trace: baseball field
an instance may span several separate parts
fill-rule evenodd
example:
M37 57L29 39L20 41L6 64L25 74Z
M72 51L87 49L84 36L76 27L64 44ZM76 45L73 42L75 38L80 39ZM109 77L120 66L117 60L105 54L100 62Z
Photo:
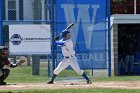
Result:
M139 93L140 91L140 76L121 76L103 77L93 77L89 75L93 82L92 84L86 84L86 82L82 77L78 75L72 70L66 70L62 71L55 81L54 84L47 84L47 81L49 81L49 77L47 75L47 70L46 66L41 66L40 69L40 75L32 75L31 70L31 66L28 66L24 65L16 68L10 68L11 72L9 77L5 81L9 84L2 86L0 86L0 93ZM86 72L88 75L88 70Z

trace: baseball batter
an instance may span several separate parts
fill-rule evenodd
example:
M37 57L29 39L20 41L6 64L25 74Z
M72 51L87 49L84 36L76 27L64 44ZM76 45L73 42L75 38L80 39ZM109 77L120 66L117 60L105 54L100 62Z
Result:
M91 84L92 83L90 79L89 79L84 71L80 69L80 68L77 62L77 58L75 56L75 52L73 48L73 43L71 39L70 40L70 36L71 36L69 31L65 31L63 32L62 33L62 37L64 37L60 40L59 41L59 37L56 37L54 40L56 45L61 46L62 52L62 53L64 57L60 63L59 63L57 67L53 72L53 74L51 80L47 83L49 84L53 84L53 82L57 75L63 70L70 65L79 75L81 75L86 79L88 84Z

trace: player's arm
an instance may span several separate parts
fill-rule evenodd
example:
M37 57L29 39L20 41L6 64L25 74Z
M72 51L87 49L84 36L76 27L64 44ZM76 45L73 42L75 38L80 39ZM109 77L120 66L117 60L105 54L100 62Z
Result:
M7 59L5 62L5 64L9 66L10 67L15 68L13 67L17 67L17 64L13 64Z
M59 36L57 36L54 38L54 42L58 40L59 40Z
M61 40L63 39L59 40L59 36L56 36L54 39L54 45L63 46L65 43L65 41Z
M20 59L15 65L13 62L13 64L7 59L5 62L6 66L7 64L8 66L13 68L18 66L25 62L25 60L24 59Z
M55 41L55 44L59 46L61 46L65 45L65 41Z

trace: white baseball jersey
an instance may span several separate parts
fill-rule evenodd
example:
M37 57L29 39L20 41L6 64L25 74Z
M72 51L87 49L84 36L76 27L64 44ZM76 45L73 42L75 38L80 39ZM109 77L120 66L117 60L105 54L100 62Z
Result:
M75 52L73 48L73 43L71 39L67 39L69 40L65 40L64 45L61 47L63 56L65 57L69 57L73 56L74 57L75 56Z
M59 41L64 43L61 47L63 56L64 56L63 60L59 63L57 67L54 71L54 74L58 75L56 74L58 74L63 70L70 65L79 75L82 75L84 71L80 69L80 68L77 62L77 58L75 56L75 52L73 48L73 43L71 39L68 39L64 41L62 40Z

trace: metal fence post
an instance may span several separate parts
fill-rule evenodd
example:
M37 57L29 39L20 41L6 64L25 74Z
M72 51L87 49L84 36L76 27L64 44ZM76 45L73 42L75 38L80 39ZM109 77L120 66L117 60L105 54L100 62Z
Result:
M39 75L40 62L40 58L39 55L33 55L32 58L32 75Z
M108 13L107 11L108 17L108 76L111 76L111 36L110 38L111 33L110 28L111 30L110 25L110 0L107 0L107 4L108 8L107 9Z
M3 15L2 10L3 4L3 0L0 0L0 45L3 45Z
M52 0L51 3L51 24L52 36L52 40L54 38L54 0ZM55 53L54 42L52 41L52 70L56 69L55 68Z
M48 63L48 77L50 77L50 55L47 55Z

